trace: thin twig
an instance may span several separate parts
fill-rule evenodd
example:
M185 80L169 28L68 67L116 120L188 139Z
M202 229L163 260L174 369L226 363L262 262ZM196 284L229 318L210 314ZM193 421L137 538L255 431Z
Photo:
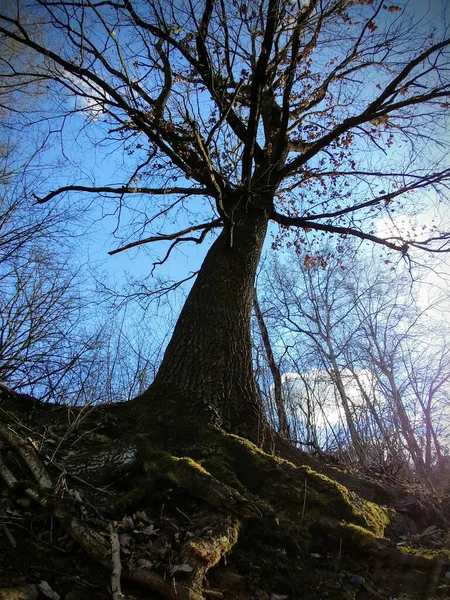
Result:
M299 527L299 530L301 527L304 519L306 507L307 491L307 480L305 477L304 486L304 495L302 511Z
M111 546L111 557L112 563L111 582L112 600L122 600L124 596L121 591L121 577L122 567L120 559L120 543L116 528L112 523L108 523L108 529Z

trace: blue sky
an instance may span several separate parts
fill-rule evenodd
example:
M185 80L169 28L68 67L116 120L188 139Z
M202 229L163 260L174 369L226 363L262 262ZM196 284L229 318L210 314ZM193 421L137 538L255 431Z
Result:
M132 232L130 225L132 213L123 213L119 228L115 216L105 216L114 212L115 208L112 203L102 204L100 199L74 192L66 200L72 207L80 201L82 207L91 206L82 226L78 231L79 260L88 262L111 283L120 287L125 281L127 272L133 278L147 277L151 271L153 262L163 257L169 246L168 242L153 244L109 257L108 252L120 246L122 242L128 242L159 232L168 233L184 228L188 223L189 216L179 213L172 221L161 219L159 224ZM74 114L65 121L50 114L49 127L55 129L47 156L48 165L55 165L46 191L62 185L78 183L86 184L93 182L98 185L105 184L123 184L125 175L131 173L136 156L129 158L119 142L112 142L106 127L96 115L85 111ZM213 237L209 235L206 241L200 246L191 243L179 245L165 264L155 269L155 276L181 279L199 268ZM62 115L68 108L74 110L82 108L76 101L58 90L53 96L50 112L59 103ZM409 5L426 13L427 3L413 1ZM440 13L444 4L439 0L431 0L431 12L437 9ZM391 150L389 160L400 159L394 153L400 151L396 148ZM145 184L158 185L159 181L155 177ZM375 153L370 160L376 165L377 157ZM270 246L271 240L269 235L265 246ZM445 26L441 19L436 25ZM372 86L366 84L365 93ZM63 125L61 133L57 131ZM128 160L131 166L125 165Z

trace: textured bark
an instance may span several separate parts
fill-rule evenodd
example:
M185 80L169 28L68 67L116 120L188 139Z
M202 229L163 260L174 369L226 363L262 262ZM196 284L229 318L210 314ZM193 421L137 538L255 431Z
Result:
M267 441L268 427L253 374L250 335L250 324L254 279L267 229L269 207L256 207L254 202L246 202L244 211L241 202L232 227L223 230L209 251L183 308L161 366L153 384L138 400L148 418L168 421L168 426L212 424L244 436L261 445Z

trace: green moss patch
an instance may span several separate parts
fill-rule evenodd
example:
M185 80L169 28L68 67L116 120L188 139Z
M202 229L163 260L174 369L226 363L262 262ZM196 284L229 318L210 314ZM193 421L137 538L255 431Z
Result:
M306 524L323 517L349 522L367 529L381 538L393 515L393 511L362 499L342 485L307 466L297 467L285 460L268 455L249 441L237 436L218 431L209 431L204 438L201 446L191 449L198 459L202 453L205 458L202 463L206 469L219 479L243 493L257 496L268 504L295 521L302 520Z
M420 547L414 547L402 544L397 546L397 547L402 553L413 556L430 560L438 559L440 558L446 561L450 561L450 550L442 548L429 548L418 546Z

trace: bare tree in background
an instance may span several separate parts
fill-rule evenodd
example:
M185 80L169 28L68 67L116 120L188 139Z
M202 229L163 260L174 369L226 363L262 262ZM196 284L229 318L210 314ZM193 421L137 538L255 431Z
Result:
M378 265L368 253L328 246L319 251L316 256L291 254L284 264L275 261L262 277L261 296L269 327L279 353L284 353L283 366L289 380L283 386L283 401L291 423L300 420L320 438L322 448L326 445L325 430L336 435L337 451L344 449L348 461L355 452L360 465L382 467L388 465L391 472L410 472L409 467L422 476L429 477L442 456L442 449L447 447L449 382L450 377L447 345L448 327L443 309L448 302L446 294L434 294L433 302L425 302L425 291L428 284L424 275L413 280L405 264L394 266ZM327 417L335 423L342 414L349 439L341 438L337 425L327 424ZM321 436L309 419L311 398L314 412L321 415ZM355 436L361 446L359 455L355 446ZM333 409L333 395L339 400Z

